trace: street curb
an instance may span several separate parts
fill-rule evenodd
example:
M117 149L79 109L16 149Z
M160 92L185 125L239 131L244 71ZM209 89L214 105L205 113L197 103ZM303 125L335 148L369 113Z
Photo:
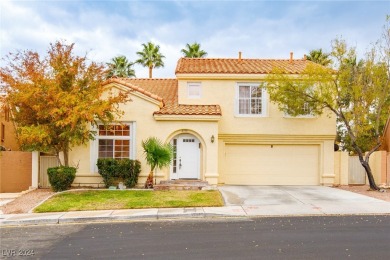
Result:
M76 224L100 223L131 222L156 221L183 220L206 220L229 219L243 219L247 220L263 218L270 218L274 217L278 218L293 217L321 217L340 216L338 217L347 216L390 216L390 213L382 214L383 213L353 214L327 214L317 215L313 214L289 215L237 215L209 214L189 214L183 215L173 214L160 216L156 215L142 216L121 216L113 217L109 216L105 217L94 217L61 219L62 217L51 219L42 219L20 220L0 221L0 228L6 227L21 226L47 225Z

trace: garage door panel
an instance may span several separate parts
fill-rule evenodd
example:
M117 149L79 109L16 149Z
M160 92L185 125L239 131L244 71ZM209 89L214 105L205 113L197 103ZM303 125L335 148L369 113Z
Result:
M319 158L318 160L319 149L318 145L230 145L226 145L225 162L225 184L255 185L319 185L319 180L318 166Z

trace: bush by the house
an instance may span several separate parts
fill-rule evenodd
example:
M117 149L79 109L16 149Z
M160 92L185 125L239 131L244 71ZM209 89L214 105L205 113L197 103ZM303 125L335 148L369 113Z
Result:
M48 168L47 172L48 174L49 181L53 190L54 191L58 192L59 191L63 191L69 189L75 178L77 169L74 167L62 166L58 166L60 167L56 167Z
M139 174L141 170L141 165L138 160L134 160L126 159L118 160L111 158L102 158L97 160L97 165L99 174L101 175L106 186L107 187L112 186L116 186L119 181L123 181L124 184L129 188L134 187L137 183Z

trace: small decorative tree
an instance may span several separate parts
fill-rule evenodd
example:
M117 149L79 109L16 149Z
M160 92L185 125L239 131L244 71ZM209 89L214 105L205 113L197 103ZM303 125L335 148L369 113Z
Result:
M141 143L144 150L146 162L151 166L151 170L145 183L145 188L153 188L153 181L154 171L156 167L160 169L169 165L170 165L173 155L173 148L171 144L167 143L163 144L161 140L160 140L155 137L151 137Z

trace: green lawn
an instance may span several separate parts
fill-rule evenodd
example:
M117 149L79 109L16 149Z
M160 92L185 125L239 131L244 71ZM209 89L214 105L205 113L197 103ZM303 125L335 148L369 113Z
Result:
M91 190L87 191L71 191L58 194L54 196L33 210L37 213L90 210L126 209L155 208L178 207L198 207L223 206L223 200L220 192L215 190L209 191L153 191L131 190Z

